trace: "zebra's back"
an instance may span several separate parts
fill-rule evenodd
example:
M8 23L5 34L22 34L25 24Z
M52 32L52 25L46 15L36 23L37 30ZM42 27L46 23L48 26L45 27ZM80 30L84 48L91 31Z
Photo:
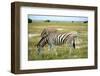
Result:
M66 43L66 42L72 34L73 33L51 33L48 38L49 38L49 43L52 43L56 45L61 45L65 43Z

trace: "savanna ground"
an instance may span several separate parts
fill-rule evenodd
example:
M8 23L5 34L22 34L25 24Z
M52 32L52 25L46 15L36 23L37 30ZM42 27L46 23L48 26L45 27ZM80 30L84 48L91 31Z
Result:
M88 56L88 41L87 36L88 38L87 30L88 32L87 28L88 30L88 23L78 22L49 22L37 21L33 21L33 22L28 24L28 36L29 34L28 39L28 60L43 60L58 59L74 59L83 58L87 58ZM56 46L56 50L58 55L55 55L55 52L51 50L52 51L48 51L48 46L47 44L44 48L44 52L43 50L41 55L38 55L36 49L37 51L37 47L36 46L40 39L41 39L40 35L43 29L47 27L53 27L58 29L58 32L68 32L77 31L79 33L79 37L77 41L76 42L76 48L69 57L69 50L66 46L66 44L65 44L62 46Z

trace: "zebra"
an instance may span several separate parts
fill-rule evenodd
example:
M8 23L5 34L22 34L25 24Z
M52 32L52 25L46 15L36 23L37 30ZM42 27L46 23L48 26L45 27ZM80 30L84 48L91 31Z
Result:
M49 28L44 28L42 32L41 33L41 37L44 37L50 34L51 33L56 33L57 31L57 29L53 27L47 27Z
M50 33L50 34L46 36L41 38L37 45L37 50L39 55L42 50L43 52L43 48L47 43L49 47L49 51L50 50L56 46L58 45L62 45L66 43L69 48L69 54L71 54L72 50L74 50L76 48L75 41L78 36L78 33L76 32L72 32L66 33L67 32L63 33ZM56 49L55 51L56 55L57 55Z

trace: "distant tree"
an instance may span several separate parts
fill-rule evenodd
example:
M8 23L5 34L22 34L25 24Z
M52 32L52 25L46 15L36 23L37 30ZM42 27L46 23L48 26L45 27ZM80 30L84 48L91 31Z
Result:
M28 23L32 23L32 19L29 19L28 17Z
M71 22L74 23L74 21Z
M43 22L50 22L50 20L46 20Z
M88 21L84 21L83 23L88 23Z

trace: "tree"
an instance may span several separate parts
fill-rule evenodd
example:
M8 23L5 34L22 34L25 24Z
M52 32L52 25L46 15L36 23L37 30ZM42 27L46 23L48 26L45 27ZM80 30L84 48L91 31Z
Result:
M84 21L83 23L88 23L88 21Z
M32 19L29 19L28 17L28 23L32 23Z
M43 22L50 22L50 20L46 20Z
M71 22L74 23L74 21Z

